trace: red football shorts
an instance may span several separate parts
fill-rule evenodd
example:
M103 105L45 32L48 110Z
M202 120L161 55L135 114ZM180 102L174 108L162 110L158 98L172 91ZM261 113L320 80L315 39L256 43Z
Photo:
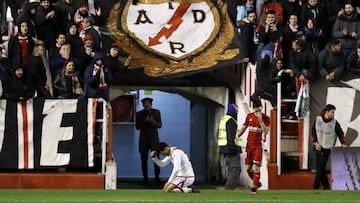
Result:
M261 165L262 155L262 147L260 146L246 146L245 157L245 164L248 165Z

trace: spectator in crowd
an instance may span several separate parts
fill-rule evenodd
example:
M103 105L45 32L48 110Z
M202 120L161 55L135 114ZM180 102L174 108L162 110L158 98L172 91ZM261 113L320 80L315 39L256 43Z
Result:
M66 39L68 43L69 43L71 47L75 47L71 50L70 54L70 57L75 58L81 58L83 53L84 53L83 46L83 42L79 35L76 24L77 23L73 22L69 24L67 28Z
M312 129L311 130L311 134L314 147L316 151L316 174L313 186L313 189L318 190L322 184L324 190L329 190L330 186L328 180L326 171L326 167L328 159L331 153L331 149L335 144L338 137L342 148L348 148L345 142L345 138L344 133L340 125L336 119L334 119L336 107L331 104L327 104L319 116L317 116L313 123Z
M340 50L342 49L340 41L337 39L331 39L329 43L327 47L326 47L319 53L318 62L318 69L320 74L325 80L329 81L333 81L338 79L341 74L344 70L345 66L345 58L343 52Z
M109 86L112 80L112 75L110 69L104 65L104 61L103 54L99 52L95 54L92 64L91 64L87 67L85 71L84 80L86 86L85 90L86 88L85 96L89 98L102 98L106 101L108 102L109 100Z
M57 33L55 41L52 41L49 48L49 58L52 58L59 57L59 52L60 48L66 41L66 35L64 33L60 32L58 33Z
M325 37L327 41L332 37L333 28L336 18L337 18L342 14L343 14L344 9L343 11L344 4L346 1L350 1L354 2L354 0L320 0L319 3L322 4L325 11L325 24L324 31L327 35Z
M40 0L40 4L39 5L36 9L35 19L35 23L37 30L37 35L38 39L43 41L45 45L46 48L49 49L52 42L55 41L55 34L54 30L57 23L56 21L56 17L55 12L51 5L50 4L49 0Z
M301 14L301 9L300 0L279 0L280 3L283 7L283 19L290 19L290 15L296 15L298 17L298 21ZM285 21L284 20L284 25L289 22Z
M295 77L296 83L296 87L297 93L299 92L301 83L306 83L310 80L314 78L316 74L317 66L316 59L310 47L306 46L306 42L301 37L297 37L292 40L292 48L290 52L289 65L289 67L292 71Z
M81 64L82 66L81 59L77 58L70 57L71 48L70 44L69 44L65 42L60 48L59 52L59 56L57 57L50 58L49 61L52 77L53 78L54 78L61 73L61 71L63 68L66 61L70 59L75 62L75 67L77 72L80 72ZM80 75L81 79L83 79L83 75Z
M241 141L234 143L238 131L237 116L238 111L236 104L229 104L227 112L222 118L219 123L218 137L218 141L219 151L221 158L223 158L225 162L225 166L227 173L222 175L227 175L223 178L226 180L224 188L227 190L232 190L236 188L239 184L239 178L241 170L240 158L241 148Z
M93 41L94 50L95 49L101 51L101 38L97 30L93 27L95 22L94 18L90 16L88 16L84 18L82 22L83 28L82 32L80 33L80 37L84 37L83 38L87 35L89 35L92 37Z
M18 16L22 11L22 5L25 0L6 0L6 6L7 4L10 8L11 12L11 14L14 20L16 20Z
M36 9L35 4L28 1L24 1L22 5L22 10L20 14L18 16L15 22L18 26L21 22L25 21L27 22L28 30L28 35L32 38L37 38L35 19Z
M285 73L281 73L283 74L279 75L279 72L284 69L284 63L282 58L275 58L273 64L272 74L272 78L270 80L271 84L270 85L274 86L274 87L277 92L277 83L281 81L281 87L282 92L281 93L282 97L287 98L295 98L296 96L295 80L294 79L293 74Z
M3 59L3 55L2 51L3 49L4 48L0 47L0 79L2 87L4 87L7 82L9 75L10 72L9 69L7 61L4 57Z
M272 71L273 71L272 60L272 52L268 50L264 50L261 55L261 59L258 62L256 70L256 86L255 91L251 97L253 101L260 102L260 98L270 101L273 107L276 107L276 95L275 97L276 88L273 84Z
M127 66L123 65L119 60L120 50L120 45L117 43L113 43L109 49L106 56L105 57L105 65L110 68L110 69L114 77L115 75L125 79L124 76L125 72L126 74Z
M346 70L349 72L354 74L358 77L360 77L360 44L357 45L356 53L353 53L349 58L348 62L346 64Z
M319 29L320 30L325 31L324 29L326 25L326 14L325 10L322 5L321 6L318 2L318 0L307 0L307 2L302 5L300 22L300 26L302 27L306 26L309 19L312 19L317 22L316 23ZM319 42L322 44L319 44L320 48L319 47L320 51L324 46L322 42Z
M275 13L273 10L271 10L267 12L264 18L262 18L260 23L261 25L259 31L259 45L257 51L259 53L260 53L264 46L270 42L271 42L271 36L274 35L281 36L282 32L282 26L278 21L276 18Z
M262 113L262 108L261 103L255 100L253 103L253 108L254 112L247 114L246 118L235 139L236 144L247 128L249 128L248 133L247 139L246 150L245 164L246 170L250 178L252 179L253 183L250 194L256 195L258 189L261 185L260 180L260 170L262 159L262 143L266 135L269 131L270 122L270 118L266 114Z
M35 95L35 91L33 85L33 81L29 81L28 79L29 78L24 75L24 71L20 64L15 66L11 69L11 73L9 79L4 87L4 93L2 98L17 101L25 101L30 98L31 98Z
M80 80L79 74L75 69L75 62L70 59L65 62L65 63L63 68L60 74L58 74L54 81L54 90L55 90L54 94L59 98L71 99L72 98L79 98L82 94L83 92L82 87L82 83Z
M94 41L91 35L85 35L83 38L83 46L79 49L82 51L81 56L81 62L82 66L80 68L80 74L83 74L86 68L92 61L95 55L95 53L99 52L94 46Z
M92 13L92 15L95 15L95 25L101 28L102 26L106 25L106 23L110 13L111 8L112 10L113 5L114 4L109 1L105 1L107 2L100 0L94 0L94 3L95 13Z
M74 19L73 19L76 9L74 2L74 0L59 0L56 2L55 11L56 15L57 13L58 27L58 32L65 32L66 30L67 25L72 22L74 22Z
M24 69L25 73L28 66L28 58L32 51L34 45L34 41L28 34L28 25L26 21L25 20L20 22L19 22L18 26L19 30L17 34L11 37L8 43L8 55L9 67L14 67L20 63L20 66Z
M356 9L356 11L359 15L360 13L360 1L354 1L353 3Z
M303 28L303 35L305 36L306 40L307 43L311 46L312 50L312 52L316 55L314 56L318 56L319 50L319 42L325 41L324 40L324 38L322 30L318 27L316 22L314 19L310 18L307 21L306 25Z
M360 19L358 14L356 13L355 8L351 2L347 1L344 5L343 10L344 8L344 13L337 17L332 31L333 35L333 37L339 40L342 46L342 50L344 54L345 58L346 58L355 52L357 42L360 38Z
M277 1L273 0L263 0L263 6L262 4L261 14L259 15L259 19L265 18L269 12L270 11L272 11L278 23L282 24L283 22L283 8L281 4ZM261 25L260 23L258 26L258 30Z
M35 44L33 48L33 52L32 53L29 57L28 76L29 81L31 81L34 83L34 87L37 92L37 97L51 98L52 97L50 93L50 88L47 83L48 78L47 77L45 68L41 57L44 53L44 46L41 44Z
M238 5L237 8L237 15L236 20L238 25L238 22L246 18L247 18L249 10L250 11L254 11L255 13L255 4L254 6L255 0L246 0L246 3L242 5ZM255 15L256 17L256 12Z
M82 23L84 18L90 16L88 9L88 4L85 2L83 2L76 10L75 12L74 21L76 24L79 32L81 32L83 29L83 25Z
M258 38L258 34L256 28L256 13L253 9L252 11L248 11L247 16L246 18L238 22L239 29L241 30L240 35L240 41L241 39L240 47L240 51L241 49L240 55L243 60L244 61L242 62L255 64L256 56L256 52L259 40Z
M283 33L282 46L283 52L283 56L284 66L287 67L289 66L289 55L291 48L292 40L295 39L300 31L300 29L298 25L298 17L294 14L290 14L287 25L284 26Z
M260 56L265 53L272 53L272 56L269 55L270 57L275 58L283 58L283 54L281 42L282 42L282 37L280 33L275 33L270 36L270 42L266 44L265 45L263 48L261 53ZM261 60L260 58L259 60Z
M8 28L6 20L6 11L8 7L7 2L7 1L3 0L5 1L1 1L0 6L0 29L1 27L0 34L0 44L4 43L3 42L2 36L3 36L7 35L8 31Z

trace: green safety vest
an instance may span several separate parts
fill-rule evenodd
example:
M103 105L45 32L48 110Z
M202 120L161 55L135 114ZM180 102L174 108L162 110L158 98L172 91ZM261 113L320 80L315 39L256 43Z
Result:
M233 119L237 125L237 121L234 118L229 115L225 115L220 121L219 125L218 140L218 146L226 146L227 144L227 135L226 124L228 120ZM242 143L240 138L237 144L236 142L237 147L238 146L242 146ZM237 126L237 132L239 131L238 124Z

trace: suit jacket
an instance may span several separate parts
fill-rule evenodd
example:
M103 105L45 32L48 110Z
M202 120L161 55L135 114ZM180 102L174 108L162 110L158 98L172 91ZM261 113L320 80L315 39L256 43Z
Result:
M160 111L156 109L152 108L149 109L144 109L136 113L136 129L141 131L140 132L139 147L139 152L141 153L146 151L147 149L147 145L151 145L152 150L156 150L155 149L159 141L158 132L158 128L162 128L161 116ZM146 120L147 117L151 118L149 119L151 120Z

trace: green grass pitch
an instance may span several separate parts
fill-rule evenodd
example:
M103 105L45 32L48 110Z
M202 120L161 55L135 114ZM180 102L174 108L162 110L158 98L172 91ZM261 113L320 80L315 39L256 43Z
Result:
M324 191L302 190L260 190L257 195L250 195L248 190L236 190L230 191L210 189L204 189L199 193L164 193L160 190L148 189L131 189L105 190L41 190L25 189L23 190L0 190L0 203L15 203L118 203L194 203L192 202L227 203L235 202L244 203L273 203L277 202L284 203L295 203L299 202L310 203L353 203L360 202L360 193L357 191Z

